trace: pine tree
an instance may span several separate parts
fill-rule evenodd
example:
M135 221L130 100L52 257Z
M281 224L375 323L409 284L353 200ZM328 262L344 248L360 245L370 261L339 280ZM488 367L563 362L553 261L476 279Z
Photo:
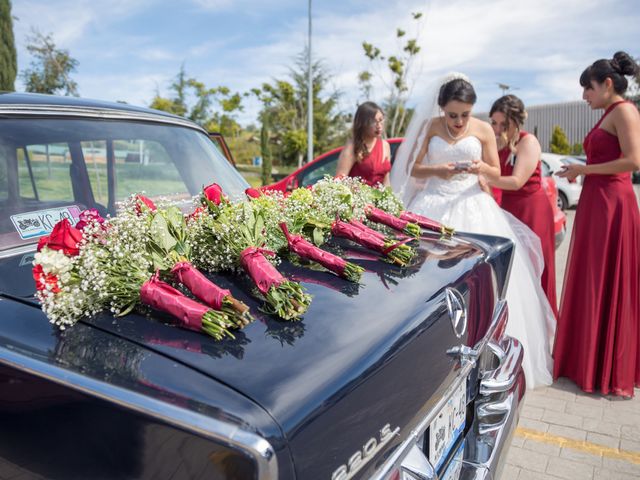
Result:
M0 0L0 91L15 91L14 83L17 73L17 58L13 30L13 26L11 12L11 4L10 0Z
M552 134L550 145L550 152L557 154L571 154L571 146L569 142L565 132L559 125L555 125L553 129Z

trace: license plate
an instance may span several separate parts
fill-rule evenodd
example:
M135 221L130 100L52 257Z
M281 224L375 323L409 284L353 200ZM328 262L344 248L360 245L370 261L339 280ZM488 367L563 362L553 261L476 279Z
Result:
M463 381L450 398L429 426L429 460L436 470L439 470L464 429L466 414L466 382Z

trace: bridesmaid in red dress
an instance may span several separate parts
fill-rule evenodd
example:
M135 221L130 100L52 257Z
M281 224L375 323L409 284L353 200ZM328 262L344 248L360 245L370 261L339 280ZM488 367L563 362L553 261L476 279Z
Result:
M554 377L567 376L586 392L598 392L631 398L635 387L640 385L640 214L629 173L640 169L640 115L635 105L622 99L628 84L625 76L637 74L639 67L625 52L617 52L611 60L599 60L585 70L580 77L584 98L592 109L605 109L604 114L584 140L587 165L568 165L558 176L572 179L585 174L580 201L577 209L560 310L554 354Z
M524 103L516 95L505 95L494 102L490 111L490 120L498 143L501 175L498 179L490 182L491 186L501 190L501 207L523 222L540 238L544 263L541 284L556 317L558 316L557 308L555 270L555 237L552 207L541 185L541 147L536 137L521 130L526 118Z
M373 102L365 102L358 107L353 121L352 137L347 143L341 153L337 165L336 176L343 176L360 177L368 184L372 186L379 183L386 186L390 185L389 178L389 173L391 169L390 156L390 147L387 141L382 138L385 117L381 108Z

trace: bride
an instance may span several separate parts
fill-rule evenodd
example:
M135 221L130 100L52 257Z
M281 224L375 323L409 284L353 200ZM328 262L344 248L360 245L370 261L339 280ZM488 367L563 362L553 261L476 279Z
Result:
M461 231L506 237L514 241L516 248L506 296L510 314L506 332L520 341L524 348L524 369L528 388L552 384L551 343L555 329L555 318L541 286L540 278L543 266L540 241L529 228L499 207L492 197L481 188L479 175L488 179L497 178L500 174L497 146L494 133L490 125L471 116L476 94L469 80L463 74L450 74L435 85L421 108L417 109L407 131L405 139L398 152L390 177L392 186L402 199L409 210L432 218ZM438 107L442 110L442 115L438 115Z

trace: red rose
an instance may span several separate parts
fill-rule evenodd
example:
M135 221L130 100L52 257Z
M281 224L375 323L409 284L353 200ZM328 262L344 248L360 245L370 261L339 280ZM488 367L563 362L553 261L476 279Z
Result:
M152 200L145 196L139 194L135 196L136 200L136 211L139 216L143 211L143 208L141 204L144 204L149 210L154 211L156 210L156 207Z
M33 277L35 281L37 290L40 291L45 290L47 285L52 286L51 291L54 293L58 293L61 291L58 285L58 280L56 274L44 274L42 267L39 263L33 269Z
M262 192L256 188L250 187L245 190L245 195L246 193L247 197L254 198L259 198L261 195L262 197Z
M50 249L62 251L65 255L76 256L79 252L79 247L78 245L82 238L82 232L79 230L73 227L67 219L63 219L56 224L48 237L41 238L38 244L38 250L45 246Z
M87 224L94 221L100 224L103 224L105 220L100 214L97 209L89 209L82 211L79 217L79 221L77 222L75 227L79 230L83 230Z
M214 183L203 189L203 193L208 200L216 205L220 205L220 204L224 196L222 188L218 184Z
M47 245L49 241L49 236L44 236L39 239L37 247L37 251L40 252L43 247L47 246Z

